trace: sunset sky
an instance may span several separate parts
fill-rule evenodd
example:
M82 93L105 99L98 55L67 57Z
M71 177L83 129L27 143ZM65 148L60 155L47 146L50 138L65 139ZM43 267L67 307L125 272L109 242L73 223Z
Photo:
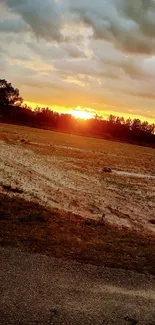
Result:
M93 114L97 113L106 117L110 114L146 119L150 122L155 122L155 0L149 0L19 0L0 0L0 79L5 79L12 83L14 87L18 87L21 95L27 103L33 107L37 104L44 106L49 106L53 109L60 112L68 112L75 110L89 111Z

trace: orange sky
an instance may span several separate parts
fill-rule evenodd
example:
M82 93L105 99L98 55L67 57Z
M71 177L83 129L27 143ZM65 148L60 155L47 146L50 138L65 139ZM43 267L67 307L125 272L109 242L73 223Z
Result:
M88 113L88 118L91 117L95 116L95 114L99 114L101 116L105 119L107 119L111 114L117 116L122 117L122 116L126 119L130 117L130 118L135 119L133 118L138 118L142 121L146 121L146 119L149 123L153 123L155 122L153 118L146 118L145 116L141 116L136 114L130 113L126 113L118 111L119 112L112 110L107 111L107 106L105 111L102 110L100 111L89 108L81 107L80 106L74 107L56 106L57 105L52 106L44 104L26 101L24 101L24 104L26 104L33 109L37 107L35 106L44 107L48 107L52 110L59 113L64 113L68 114L68 113L73 115L76 116L76 112L80 110L82 113L82 115L86 112Z

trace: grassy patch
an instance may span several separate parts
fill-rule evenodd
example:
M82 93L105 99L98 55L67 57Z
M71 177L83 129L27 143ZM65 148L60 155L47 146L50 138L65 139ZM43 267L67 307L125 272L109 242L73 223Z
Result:
M155 274L155 237L150 234L141 234L137 232L132 232L127 229L119 229L94 220L84 219L77 215L57 210L49 210L33 202L28 202L21 198L11 198L4 194L0 194L0 246L18 247L27 251L46 254L60 258L73 259L82 263L89 263L97 265L104 265L108 267L129 269L142 273L148 273Z

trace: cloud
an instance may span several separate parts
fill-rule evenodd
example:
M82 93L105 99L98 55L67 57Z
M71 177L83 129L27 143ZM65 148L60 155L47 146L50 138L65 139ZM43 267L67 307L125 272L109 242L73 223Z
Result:
M3 19L5 20L0 20L0 32L15 33L23 32L23 31L27 30L27 27L25 23L20 19Z
M150 91L144 91L146 90L142 91L138 91L134 90L136 91L132 90L133 91L127 90L129 91L124 91L124 93L128 94L126 95L131 95L139 98L143 98L151 100L153 100L154 102L155 98L155 93L154 93Z
M70 43L66 44L65 43L65 48L68 53L70 57L75 58L85 58L87 57L83 50L82 50L75 45Z
M117 48L128 53L151 54L155 53L155 1L151 0L101 0L57 0L39 0L35 1L29 0L2 0L4 4L8 6L9 10L19 15L31 29L35 35L48 41L53 41L62 42L67 40L68 35L63 36L63 28L67 25L71 27L77 26L79 30L78 23L82 24L93 30L93 39L98 39L105 40L112 43ZM15 25L13 29L19 30L23 27ZM76 56L76 51L69 49L72 54Z
M71 74L74 77L78 74L90 76L90 77L96 75L101 71L96 61L90 58L87 58L87 60L85 59L80 59L75 61L73 60L63 60L54 62L53 65L58 72L65 72L67 76Z
M3 72L7 69L7 64L5 59L1 54L0 57L0 71ZM1 49L0 48L0 50L1 50Z
M129 53L133 53L148 54L155 53L155 42L152 37L155 36L155 2L152 0L109 0L108 2L105 0L95 0L97 1L89 0L69 0L70 8L71 12L82 22L88 26L92 28L93 32L94 39L101 39L106 40L111 42L118 48L124 51Z
M126 0L123 5L123 9L125 16L133 21L136 21L139 27L139 28L146 36L153 37L155 36L155 1L153 0L139 0L133 1L135 0L128 1Z
M110 67L110 69L115 68L121 69L125 74L134 79L138 79L149 78L154 77L154 73L153 75L150 70L149 72L148 70L144 65L144 61L135 58L128 57L118 60L105 60L104 63L105 65L109 65Z
M27 42L28 47L42 58L50 62L53 60L63 60L70 57L71 58L75 59L80 58L86 58L84 51L79 48L74 44L70 43L55 44L52 44L42 41L41 40L39 44L35 42Z
M92 55L94 59L98 61L98 64L102 67L103 71L111 71L109 72L113 74L117 74L117 78L122 78L126 76L131 78L134 79L142 80L143 78L150 79L154 78L155 76L155 57L153 56L142 56L138 54L127 55L121 51L115 48L114 48L113 44L112 44L108 42L99 40L94 40L96 41L91 41L90 44L93 53Z
M119 66L123 69L124 72L132 78L144 78L148 76L149 75L147 71L144 70L143 65L141 62L136 62L138 61L131 58L127 58L121 62Z
M9 9L13 12L21 16L26 23L30 27L37 37L43 38L49 41L54 40L60 42L63 38L60 30L61 28L61 19L58 6L54 0L43 0L45 1L39 0L35 1L29 0L3 0L3 3L8 6Z

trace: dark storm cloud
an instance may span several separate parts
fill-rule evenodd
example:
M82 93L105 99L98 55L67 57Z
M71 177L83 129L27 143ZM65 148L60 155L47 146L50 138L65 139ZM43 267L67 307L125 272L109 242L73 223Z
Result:
M45 1L39 0L35 1L29 0L3 0L3 3L7 5L14 13L19 14L36 35L38 37L44 38L45 39L49 41L54 40L58 41L58 42L62 40L62 36L60 30L61 23L60 20L60 14L57 6L54 0L43 0Z
M137 22L138 25L140 30L147 36L155 37L155 1L153 0L135 0L137 1L132 0L128 1L126 0L123 5L123 10L126 17L129 18L134 21Z
M12 11L21 16L26 23L33 31L36 35L49 41L54 40L59 42L64 41L62 34L62 29L64 25L76 24L81 22L92 29L94 39L99 39L106 40L114 44L116 48L118 48L128 53L151 54L155 53L155 1L151 0L86 0L43 0L45 1L39 0L34 1L30 0L2 0L3 3L9 7ZM76 52L72 51L73 55L76 55Z
M116 47L121 49L126 52L133 53L148 54L155 53L155 42L153 38L155 35L155 2L152 0L108 0L110 1L102 0L70 0L69 3L71 12L81 21L88 26L92 28L93 32L93 37L96 39L100 39L107 40L115 44Z

